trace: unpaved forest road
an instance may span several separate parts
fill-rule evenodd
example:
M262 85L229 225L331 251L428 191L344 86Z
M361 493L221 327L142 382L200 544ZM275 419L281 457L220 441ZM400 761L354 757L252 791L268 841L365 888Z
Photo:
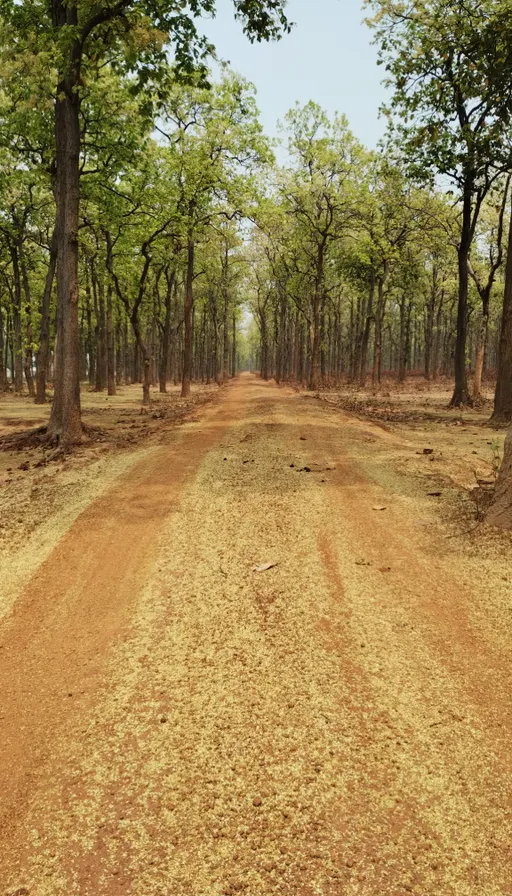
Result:
M218 403L181 428L169 444L152 450L77 519L29 584L0 628L1 805L0 893L39 896L177 896L359 894L365 896L512 894L511 636L508 616L499 623L442 536L407 491L376 484L357 460L367 442L393 437L293 392L245 375L225 389ZM279 565L260 574L252 568L268 561Z

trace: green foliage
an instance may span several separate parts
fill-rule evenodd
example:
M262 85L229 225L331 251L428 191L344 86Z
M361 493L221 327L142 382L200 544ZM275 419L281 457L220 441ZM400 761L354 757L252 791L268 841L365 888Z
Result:
M485 189L494 169L509 169L512 159L508 132L512 110L512 56L509 39L512 25L512 12L498 0L413 0L368 0L367 4L375 13L370 22L374 26L382 64L388 73L387 83L394 90L391 102L386 109L392 131L411 172L422 181L427 173L448 175L462 187L469 177L479 191Z

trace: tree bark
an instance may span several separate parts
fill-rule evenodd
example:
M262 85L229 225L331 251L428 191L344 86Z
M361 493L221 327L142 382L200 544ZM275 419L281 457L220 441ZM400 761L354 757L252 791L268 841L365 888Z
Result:
M234 378L237 372L237 353L236 330L236 314L233 309L232 322L232 347L231 370L231 376Z
M193 341L192 336L193 292L194 265L195 255L195 246L192 234L189 234L187 249L187 268L184 301L184 343L183 366L181 397L189 397L191 389Z
M171 327L172 298L175 278L175 274L167 271L166 276L167 287L165 294L165 315L162 333L159 369L159 391L164 395L167 391L167 378L169 362L169 355Z
M490 524L505 529L512 529L512 428L510 428L505 442L505 448L503 461L496 485L495 493L492 504L488 513L486 521Z
M360 386L364 387L366 383L367 368L368 348L370 336L371 326L374 319L373 310L373 306L375 290L375 276L372 269L371 277L365 324L362 337L359 365L359 369L358 373Z
M490 422L501 425L512 421L512 218L511 220L507 256L502 319L499 346L498 371L493 414Z
M106 302L106 350L107 384L107 392L110 397L116 395L115 358L115 338L113 316L113 286L110 276L107 283ZM110 264L107 259L107 269L110 270L112 266L112 242L109 234L106 235L106 242L107 254L110 253Z
M268 337L267 320L266 322L265 312L260 312L260 325L261 347L261 376L264 381L268 381L269 377L269 373L268 358L269 354Z
M467 310L469 275L468 266L471 243L472 197L472 184L467 180L464 190L462 228L460 242L458 250L458 295L457 332L455 352L455 383L454 392L450 403L450 407L466 406L471 404L468 388L466 366L467 320Z
M48 268L46 275L41 305L41 317L39 347L36 356L36 389L35 404L44 404L46 400L46 382L50 348L50 319L51 299L57 261L57 234L55 228L50 243L50 252Z
M16 393L21 393L23 389L23 360L22 327L21 321L22 303L21 278L19 254L19 248L17 243L12 242L10 246L10 251L13 273L13 281L14 291L12 309L12 318L13 326L12 330L13 356L13 375L14 389Z
M4 322L2 305L0 301L0 392L4 392L6 389L7 381L6 372L5 357L4 353L5 349L4 342Z
M223 367L222 376L223 382L227 382L229 375L229 308L228 270L229 260L228 247L226 245L222 262L222 287L223 309Z
M107 351L106 328L105 298L104 283L103 276L99 276L94 259L91 259L91 269L94 303L96 318L96 369L95 392L103 392L107 385Z
M385 264L383 274L378 281L378 299L375 317L375 332L374 353L372 379L373 388L377 388L381 380L382 335L382 327L385 309L385 304L386 300L385 293L385 285L387 278L387 264Z
M19 255L22 278L23 289L25 300L26 334L24 358L24 370L29 396L35 399L35 392L32 369L33 361L33 350L32 345L33 341L31 293L26 262L22 241L20 238L19 247Z
M480 400L482 396L482 380L484 365L485 353L487 342L489 315L489 304L487 301L487 307L484 307L480 323L477 334L477 341L475 367L473 386L473 400L476 401Z
M55 103L56 175L56 225L58 252L57 261L57 343L54 399L47 431L50 439L66 448L80 441L83 433L81 418L79 376L78 264L79 188L80 173L79 168L80 140L79 97L81 45L78 39L72 42L67 63L59 79ZM76 4L52 0L52 15L54 27L78 28L78 12Z

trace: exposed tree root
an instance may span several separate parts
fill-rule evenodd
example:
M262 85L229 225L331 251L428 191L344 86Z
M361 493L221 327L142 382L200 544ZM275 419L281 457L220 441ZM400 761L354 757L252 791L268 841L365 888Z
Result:
M49 437L47 433L47 426L46 425L24 431L6 435L0 438L0 450L5 451L19 451L31 448L43 447L50 444Z
M507 429L511 426L512 420L506 417L497 415L492 415L490 419L487 421L486 425L493 428Z
M24 431L6 435L0 438L0 451L20 451L39 448L46 449L54 449L47 460L52 460L69 453L75 448L87 441L95 442L106 441L107 437L104 430L95 426L82 425L83 438L75 444L62 444L59 437L48 432L48 427L45 425Z
M454 396L450 401L448 405L448 409L471 409L475 407L475 403L473 399L467 394L464 398L457 398Z

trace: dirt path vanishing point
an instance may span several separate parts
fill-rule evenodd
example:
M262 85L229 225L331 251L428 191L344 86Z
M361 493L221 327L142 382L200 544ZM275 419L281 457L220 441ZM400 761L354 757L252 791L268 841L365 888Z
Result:
M292 896L512 896L512 689L510 593L491 581L481 588L477 559L457 554L423 499L385 473L385 433L293 392L244 376L227 387L218 405L201 412L199 422L187 423L170 443L148 453L81 514L31 580L0 627L0 896L203 896L288 894ZM253 568L270 563L278 564L260 573Z

